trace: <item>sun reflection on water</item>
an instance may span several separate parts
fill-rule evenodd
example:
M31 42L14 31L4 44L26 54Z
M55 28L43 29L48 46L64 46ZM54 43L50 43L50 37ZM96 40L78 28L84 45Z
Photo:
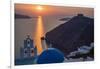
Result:
M36 27L35 35L34 40L35 44L37 48L38 54L40 54L43 50L41 42L41 37L45 36L44 35L44 28L42 18L42 16L38 16Z

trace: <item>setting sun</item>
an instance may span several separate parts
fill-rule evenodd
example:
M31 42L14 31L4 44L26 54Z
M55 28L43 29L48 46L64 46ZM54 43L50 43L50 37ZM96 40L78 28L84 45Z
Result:
M42 9L43 11L43 7L41 6L37 6L37 10L41 11Z

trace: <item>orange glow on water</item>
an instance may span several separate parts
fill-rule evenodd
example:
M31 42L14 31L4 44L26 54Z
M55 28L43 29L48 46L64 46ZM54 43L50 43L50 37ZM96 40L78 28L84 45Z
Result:
M43 49L42 50L41 37L45 36L44 35L44 29L43 25L42 16L38 16L36 28L35 35L35 41L34 39L35 43L35 44L37 47L38 54L40 54L41 53Z

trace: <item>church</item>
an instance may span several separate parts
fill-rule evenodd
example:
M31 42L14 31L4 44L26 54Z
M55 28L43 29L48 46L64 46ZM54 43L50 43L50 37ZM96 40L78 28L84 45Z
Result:
M24 47L21 47L20 52L21 59L22 58L27 58L36 57L37 55L37 48L34 44L33 38L32 40L28 34L27 37L24 41Z

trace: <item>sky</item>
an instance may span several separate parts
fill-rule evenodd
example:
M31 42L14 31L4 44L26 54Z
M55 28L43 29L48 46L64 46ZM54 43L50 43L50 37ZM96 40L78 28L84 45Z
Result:
M67 6L69 7L65 6L56 6L42 5L36 5L32 4L34 5L30 4L15 4L15 11L16 13L28 15L33 17L34 16L40 15L45 16L57 16L61 15L72 16L77 14L78 13L82 13L87 16L93 17L94 15L93 16L94 11L93 8L77 7L71 7ZM40 11L36 8L39 6L42 6L43 9Z

